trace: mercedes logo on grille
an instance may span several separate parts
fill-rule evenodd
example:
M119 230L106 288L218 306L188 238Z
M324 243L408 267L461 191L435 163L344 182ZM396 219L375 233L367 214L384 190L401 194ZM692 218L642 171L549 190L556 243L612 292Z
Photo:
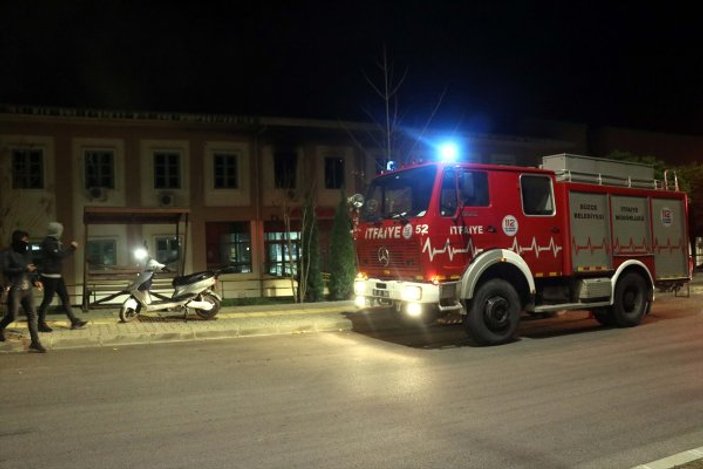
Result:
M388 266L389 265L390 255L388 249L385 247L380 247L378 251L378 259L380 263L384 266Z

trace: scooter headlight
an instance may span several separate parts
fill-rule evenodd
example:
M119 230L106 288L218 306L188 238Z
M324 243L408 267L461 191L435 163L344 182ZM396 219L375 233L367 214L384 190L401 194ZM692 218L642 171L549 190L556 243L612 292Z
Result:
M148 251L144 248L138 248L136 249L135 249L133 254L134 254L135 259L139 260L140 261L144 259L148 256Z

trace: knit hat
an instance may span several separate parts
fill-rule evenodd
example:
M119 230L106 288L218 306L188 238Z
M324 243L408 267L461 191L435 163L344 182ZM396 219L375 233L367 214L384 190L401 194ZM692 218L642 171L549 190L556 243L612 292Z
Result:
M48 225L48 236L53 238L60 239L64 229L62 224L58 222L50 222Z

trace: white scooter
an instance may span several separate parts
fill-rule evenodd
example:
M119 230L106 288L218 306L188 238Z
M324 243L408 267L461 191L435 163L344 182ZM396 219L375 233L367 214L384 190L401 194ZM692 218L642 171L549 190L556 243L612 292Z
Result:
M150 257L146 261L144 269L124 292L129 295L122 305L119 313L120 321L129 322L144 312L159 312L180 311L186 319L191 309L200 317L204 319L213 319L221 307L222 298L213 289L219 274L233 272L229 267L217 270L208 270L174 278L172 284L174 291L171 297L164 296L150 290L155 272L167 270L165 265Z

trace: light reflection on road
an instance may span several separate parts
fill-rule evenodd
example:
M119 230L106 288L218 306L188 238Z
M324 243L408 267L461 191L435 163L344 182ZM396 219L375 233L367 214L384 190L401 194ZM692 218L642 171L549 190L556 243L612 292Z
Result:
M418 395L431 396L434 384L432 367L429 359L415 354L409 354L407 348L397 352L389 349L380 343L367 344L357 336L347 337L335 334L327 334L319 338L333 346L343 347L349 350L348 360L344 361L345 373L349 379L345 381L345 385L352 394L361 397L377 397L381 395ZM372 369L377 369L377 373L368 373Z

